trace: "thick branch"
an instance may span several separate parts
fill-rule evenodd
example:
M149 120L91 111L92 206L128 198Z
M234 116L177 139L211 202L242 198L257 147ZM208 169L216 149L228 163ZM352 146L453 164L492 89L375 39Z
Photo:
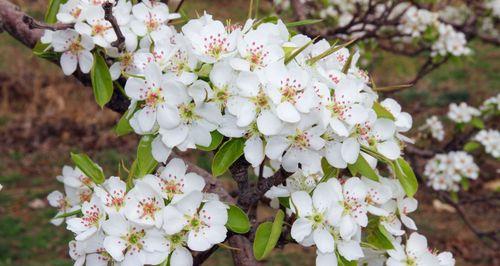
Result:
M23 22L23 18L27 15L21 11L19 7L5 0L0 0L0 28L6 32L29 48L33 48L38 40L40 39L43 34L43 30L39 29L31 29L27 24Z

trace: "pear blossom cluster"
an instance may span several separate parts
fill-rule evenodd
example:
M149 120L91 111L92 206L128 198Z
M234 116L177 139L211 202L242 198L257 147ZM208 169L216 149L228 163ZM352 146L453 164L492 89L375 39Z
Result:
M469 55L473 52L468 46L466 36L463 32L457 30L450 23L461 25L456 21L463 22L467 20L467 15L471 11L466 7L461 9L457 7L446 4L444 9L435 11L414 5L411 1L400 1L395 5L390 1L382 1L375 3L365 0L337 0L317 1L301 1L308 10L305 11L324 19L324 23L331 24L341 27L350 26L349 30L353 33L346 38L361 38L379 30L381 35L393 31L399 32L390 38L396 43L413 44L417 43L429 47L431 57L452 55L457 57ZM354 17L359 13L358 8L365 12L364 17L367 23L354 23ZM378 22L386 19L398 21L396 23L380 26ZM276 1L274 2L282 8L286 8L290 6L288 2Z
M355 66L360 55L343 48L326 56L321 55L331 48L326 39L315 43L304 35L291 35L283 22L255 24L255 20L249 20L243 25L225 25L206 14L199 18L188 21L179 32L166 24L169 19L175 18L162 3L145 1L131 7L129 22L124 28L130 27L128 36L134 41L125 41L127 50L116 56L116 49L101 40L97 42L83 33L71 30L52 32L53 41L57 35L70 31L74 40L86 40L108 50L110 57L117 61L110 68L113 77L123 76L127 78L124 90L131 100L130 113L130 124L137 134L156 134L152 153L158 161L165 161L173 148L183 151L201 146L209 146L212 140L211 133L217 131L226 137L246 139L244 157L256 168L266 159L278 162L288 172L296 172L300 165L305 172L314 173L320 171L320 159L325 156L333 166L343 168L356 161L362 146L371 147L393 161L400 156L401 133L408 131L412 124L411 116L403 111L396 101L387 99L379 103L393 115L393 119L378 116L372 107L378 96L370 88L367 73ZM290 62L286 61L292 52L304 48L302 52L294 56ZM116 12L121 11L119 2L115 7ZM61 56L62 68L66 68ZM65 73L72 73L73 67ZM57 42L52 42L55 50Z
M398 30L411 38L403 38L401 39L410 41L417 38L423 38L424 40L432 43L431 48L431 56L445 56L449 54L456 56L470 55L471 49L467 47L467 41L464 33L457 31L451 25L439 21L439 13L433 12L426 9L420 9L414 6L410 6L406 11L402 17L401 21L402 23L398 25ZM433 34L437 34L437 38L433 36Z
M419 128L422 130L428 130L432 137L433 138L439 141L443 141L445 136L444 126L443 125L441 121L438 117L434 115L426 119L424 125Z
M451 103L449 106L449 110L447 114L447 117L451 120L456 123L466 123L470 122L473 117L478 117L481 113L477 108L467 105L467 103L463 102L459 103L461 104Z
M129 265L158 265L170 258L170 265L192 265L193 259L190 251L204 251L225 240L227 233L225 225L228 219L227 210L228 206L221 202L216 195L203 193L205 182L202 177L194 173L187 173L187 165L180 159L173 159L154 175L150 174L135 180L132 188L128 187L126 182L115 176L110 177L100 184L96 184L79 169L65 166L62 175L56 178L64 184L64 193L55 191L48 195L49 204L59 210L52 223L60 226L64 221L68 230L74 233L75 237L69 244L69 253L76 265L106 265L110 264Z
M171 265L190 265L194 262L190 251L205 251L225 240L227 235L228 207L214 195L203 193L206 181L196 173L187 173L185 162L176 158L168 160L173 149L183 151L211 146L216 133L228 138L244 140L243 156L255 170L264 166L263 177L268 177L280 168L292 174L283 185L272 187L265 195L272 199L271 204L276 208L282 198L288 198L288 213L296 217L291 233L294 240L305 246L316 245L318 254L317 265L336 265L337 254L348 261L359 260L376 251L361 246L362 240L372 220L383 227L396 250L383 256L388 261L402 259L418 261L422 254L440 262L439 255L432 253L414 253L411 248L402 249L397 239L405 233L404 229L417 230L416 225L408 215L417 209L417 201L412 197L408 197L398 179L381 177L374 180L359 176L326 179L323 167L325 160L332 168L343 169L365 160L376 173L377 160L392 163L400 158L403 144L411 140L404 135L412 126L412 117L393 99L380 99L372 88L368 74L357 66L360 54L343 46L333 46L326 40L317 41L301 34L293 35L282 20L266 22L249 19L243 25L220 22L206 13L196 19L187 20L178 30L168 23L179 14L171 14L165 3L146 0L136 4L122 0L113 3L112 13L125 40L123 47L116 45L118 37L113 24L105 18L104 1L71 0L60 6L57 18L61 23L75 23L75 28L46 32L42 40L60 56L61 67L68 76L78 69L85 74L93 68L95 53L103 54L110 64L110 75L113 80L125 80L123 91L131 102L126 118L136 134L153 136L151 151L155 161L168 164L152 174L125 181L118 177L111 177L99 185L77 168L65 167L58 180L64 183L65 192L52 192L47 199L59 211L52 221L55 225L66 222L67 228L75 234L75 240L70 243L70 254L76 264L101 265L109 262L122 265L160 264L168 260Z
M482 130L480 131L475 135L473 139L481 144L484 148L486 152L495 158L500 158L500 133L498 130L490 129L488 130Z
M460 185L463 180L477 180L479 173L479 168L475 163L473 157L464 151L453 151L446 154L438 154L426 163L424 173L428 180L427 184L435 190L440 190L458 192L460 188Z
M496 112L500 111L500 93L495 96L489 98L485 100L482 104L479 109L483 112L491 111Z
M401 238L405 233L405 228L409 230L417 230L416 224L408 215L417 209L418 203L414 198L407 197L400 183L396 180L379 176L379 182L363 177L344 177L340 179L332 178L325 181L323 174L306 175L302 172L297 172L287 179L286 185L275 186L266 193L266 197L271 198L271 207L274 200L281 198L290 198L288 214L294 214L297 218L291 227L291 236L298 243L306 247L315 245L317 249L316 265L337 265L338 261L337 253L348 261L370 262L379 265L401 265L394 262L419 261L421 256L425 256L424 262L437 262L433 264L420 264L424 265L454 265L454 260L450 252L444 252L439 254L430 252L427 246L425 238L417 233L413 233L409 238L413 238L417 235L425 241L425 246L416 254L404 249L400 244ZM365 232L373 219L378 219L381 225L388 233L394 249L388 250L386 254L371 248L362 246ZM377 254L376 258L371 255Z

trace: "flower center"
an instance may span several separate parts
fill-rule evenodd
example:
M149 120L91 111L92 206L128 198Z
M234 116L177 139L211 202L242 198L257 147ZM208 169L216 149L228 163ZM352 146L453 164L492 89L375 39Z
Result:
M142 214L140 218L148 217L154 220L155 218L155 213L160 209L153 198L147 198L145 199L144 199L138 203L138 208L142 210Z
M161 88L157 89L149 90L147 93L145 101L146 105L153 108L157 106L159 104L164 102L164 98L163 97L160 93L161 92Z
M269 106L269 102L268 98L263 90L261 89L258 94L258 95L252 98L251 101L260 109L267 109Z
M92 34L93 36L98 35L103 35L106 30L110 29L110 27L102 24L94 24L92 28Z
M204 39L204 43L205 53L217 59L222 55L220 54L227 53L228 51L229 43L227 37L222 35L223 34L219 33L216 35L210 35L209 37L205 37Z
M309 138L310 138L307 132L303 132L299 129L297 129L295 135L290 136L286 137L291 141L293 146L298 148L305 149L309 147Z
M98 225L99 220L101 216L100 214L100 210L96 205L92 205L90 209L85 212L85 216L82 217L82 224L87 227L96 226Z
M195 112L195 103L191 102L192 103L185 104L181 104L179 107L179 111L181 119L186 123L191 123L199 119L200 118Z
M69 51L74 54L75 54L83 50L83 46L81 45L79 41L75 41L71 43L69 47Z
M281 87L280 92L281 90L282 97L281 101L283 102L287 101L288 102L295 103L296 101L297 96L297 92L301 90L302 85L298 83L295 79L291 80L290 78L286 78L286 79L281 81Z

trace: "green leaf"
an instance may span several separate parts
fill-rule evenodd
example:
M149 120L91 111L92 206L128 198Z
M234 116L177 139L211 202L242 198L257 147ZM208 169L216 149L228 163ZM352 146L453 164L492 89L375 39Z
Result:
M104 182L105 181L105 177L103 172L101 168L95 163L85 154L81 154L71 153L71 158L72 160L79 169L96 184L100 184Z
M471 152L481 147L481 144L479 142L471 141L469 142L468 142L464 145L463 150L467 152Z
M209 77L210 71L211 73L212 67L214 65L210 64L203 64L199 71L198 70L198 75L201 77Z
M303 20L294 22L285 23L286 27L295 27L308 25L315 24L319 23L323 21L323 19L307 19Z
M114 128L114 132L119 136L123 136L133 132L133 128L130 125L129 121L133 114L136 110L134 109L128 109L122 116Z
M370 217L366 232L366 241L372 246L379 249L383 250L387 250L394 249L394 247L391 242L389 234L384 227L380 223L379 217Z
M473 117L470 122L473 126L479 129L484 129L485 126L483 121L479 118L477 117Z
M290 209L290 197L278 197L278 198L280 205L281 205L286 208Z
M109 69L104 59L97 51L94 55L94 63L91 70L91 78L94 95L96 101L101 108L103 108L105 104L109 102L113 93L113 83L109 71Z
M228 220L226 224L226 227L233 232L240 234L244 234L248 232L250 229L250 224L249 219L245 212L238 207L234 205L230 205L230 207L228 211Z
M357 173L359 173L363 176L378 182L379 178L379 177L372 167L369 164L364 157L360 154L358 157L357 161L353 164L352 165L348 165L348 167L354 177Z
M82 213L81 209L79 209L69 212L58 215L55 217L53 218L56 219L64 218L80 214Z
M378 118L386 118L395 121L395 117L384 107L378 102L375 101L373 105L373 109L377 115Z
M151 144L155 136L150 135L146 135L141 138L137 150L137 161L136 168L134 173L136 177L141 177L151 173L154 170L158 163L152 156L152 149Z
M326 158L322 158L321 162L323 173L323 175L322 182L326 181L331 178L337 178L339 171L339 169L335 168L329 164Z
M216 153L212 162L212 174L216 177L221 175L228 170L231 165L241 156L243 155L243 151L244 147L245 139L241 138L234 138L224 143Z
M418 182L414 173L410 165L402 158L398 158L397 160L393 161L391 166L393 169L405 192L408 197L413 197L418 189Z
M347 74L351 66L354 54L356 53L352 52L351 52L346 62L343 67L342 72L345 74Z
M221 134L216 130L215 130L211 132L211 137L212 139L211 144L207 147L196 145L197 148L204 151L211 151L216 149L221 143L223 139L223 135Z
M59 58L59 54L53 51L51 51L47 48L49 48L49 44L44 44L39 41L38 41L35 46L32 50L35 55L41 58L49 60L58 60Z
M283 221L285 216L283 210L278 210L278 211L273 222L265 222L259 225L257 229L253 245L253 249L254 257L258 260L262 260L266 258L273 249L278 241L282 231Z
M61 4L63 4L67 2L67 0L51 0L49 4L49 7L46 12L45 17L45 22L49 24L52 24L57 22L57 20L56 16L59 10Z
M466 191L469 189L470 185L468 178L464 177L462 177L460 181L461 185L463 190Z
M309 46L317 39L315 38L314 38L307 43L301 47L297 49L294 49L290 54L286 56L284 62L286 66L289 63L297 56Z
M356 266L358 265L357 261L354 260L350 261L346 259L337 252L339 251L336 251L337 258L338 262L338 266Z

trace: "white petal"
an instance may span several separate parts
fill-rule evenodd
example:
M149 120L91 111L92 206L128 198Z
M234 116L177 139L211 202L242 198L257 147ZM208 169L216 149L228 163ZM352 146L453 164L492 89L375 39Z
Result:
M301 217L305 217L311 215L313 209L312 200L308 193L304 191L298 191L291 194L291 201L298 216Z
M278 117L270 111L268 110L263 110L257 119L257 124L259 131L263 134L267 136L275 135L276 134L280 131L282 127L282 123Z
M289 102L281 102L277 107L276 111L279 118L285 122L294 123L298 122L300 119L300 115L296 108Z
M347 240L349 241L339 241L337 245L340 254L346 259L350 261L356 260L363 257L364 255L359 242L351 240Z
M352 138L347 138L343 143L341 149L342 158L348 163L351 164L355 163L358 157L360 149L360 145L358 141L356 139Z
M334 252L334 239L332 235L325 229L315 229L313 233L314 241L319 251L323 253L327 253Z
M296 240L297 242L301 242L304 238L311 234L312 226L311 222L308 220L304 218L298 218L293 224L291 230L291 234L292 238Z
M264 154L264 145L260 137L253 137L248 139L245 143L244 150L245 159L250 163L251 163L253 167L257 167L261 164L264 159L265 155Z

